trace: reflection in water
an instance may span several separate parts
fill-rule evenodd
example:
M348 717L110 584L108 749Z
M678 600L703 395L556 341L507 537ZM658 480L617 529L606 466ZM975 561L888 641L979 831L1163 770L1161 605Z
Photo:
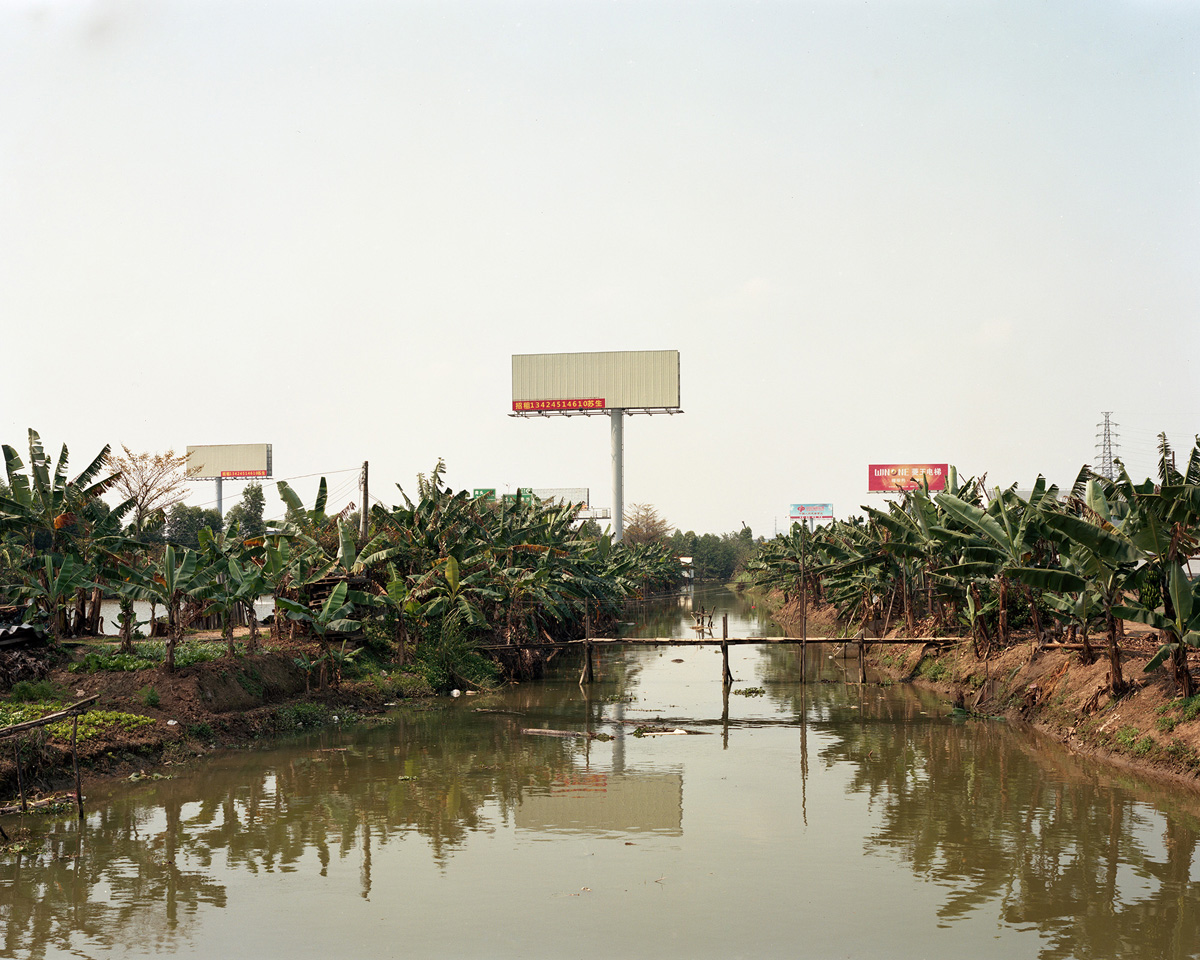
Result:
M648 832L677 836L682 834L683 778L679 773L653 773L615 776L605 772L573 774L550 785L548 789L531 789L524 792L515 815L516 827L528 830L626 834Z
M257 955L324 956L318 935L361 937L381 913L399 915L403 939L418 956L437 945L440 928L478 918L481 946L454 955L605 956L614 910L630 934L661 947L663 910L675 919L664 956L794 956L797 923L811 936L811 955L1123 957L1191 957L1200 954L1195 805L1162 788L1116 784L1112 773L997 723L948 723L937 699L909 688L861 686L818 647L810 648L802 685L798 647L742 647L736 673L766 689L761 699L723 692L712 649L606 651L598 685L576 686L577 665L561 665L569 681L516 686L492 696L399 713L391 724L322 734L271 749L226 754L195 775L115 790L108 799L93 798L87 824L35 822L46 834L37 850L0 861L3 956L42 957L133 951L216 953L215 938L238 944L244 918L231 935L219 921L251 901L253 919L279 930L300 924L292 940ZM828 918L856 897L880 912L900 903L888 920L829 932ZM707 735L634 739L635 726L660 720ZM613 742L521 734L527 728L608 733ZM356 955L394 955L395 940L357 943ZM579 897L581 888L595 899L573 901L572 913L544 912L555 896ZM796 906L796 916L761 913L777 893ZM515 891L539 918L532 924L512 905Z
M1194 810L1179 810L1179 796L1169 789L1140 783L1139 795L1159 804L1158 809L1114 783L1113 771L1081 761L1056 743L989 722L945 723L928 691L858 687L847 705L844 686L825 683L799 689L787 680L800 669L789 650L763 648L775 699L792 712L802 710L806 693L809 722L825 736L820 758L826 766L852 770L847 791L868 796L882 823L863 844L869 853L890 852L909 864L918 877L935 881L949 892L937 915L945 925L990 907L1008 925L1037 928L1047 941L1040 955L1048 958L1189 957L1200 955L1200 883L1194 858L1200 821Z
M636 623L624 635L635 637L683 638L708 637L721 638L722 617L727 616L730 637L783 636L782 630L770 617L767 608L758 604L756 600L718 584L696 584L677 596L656 601L632 603L626 614ZM696 627L702 613L704 625L703 633Z

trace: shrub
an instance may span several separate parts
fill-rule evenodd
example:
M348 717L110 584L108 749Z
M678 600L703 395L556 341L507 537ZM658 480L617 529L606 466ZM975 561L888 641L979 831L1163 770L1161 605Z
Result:
M144 686L138 693L138 697L144 705L150 708L157 708L160 703L160 695L154 687L148 686Z
M9 694L9 699L14 702L28 703L33 702L62 700L61 695L52 681L48 680L31 681L27 680L22 680L13 684Z
M188 725L185 732L188 737L199 740L211 740L215 739L215 733L210 725L206 722L202 722Z
M300 702L280 708L275 715L277 729L284 731L320 726L330 722L332 715L331 711L322 704Z
M420 672L432 690L443 694L456 686L489 686L495 682L498 671L495 663L481 654L459 626L449 617L436 632L418 647L416 662Z

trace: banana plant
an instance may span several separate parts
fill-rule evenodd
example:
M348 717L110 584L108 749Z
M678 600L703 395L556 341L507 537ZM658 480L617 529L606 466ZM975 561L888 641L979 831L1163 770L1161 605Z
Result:
M1057 487L1046 483L1044 477L1039 476L1027 502L1011 490L998 490L986 510L947 493L939 493L934 499L945 511L980 537L982 544L979 548L965 548L961 563L942 569L942 575L976 577L989 575L995 584L999 600L999 641L1003 646L1008 644L1008 622L1007 611L1008 591L1014 569L1028 566L1036 553L1046 506L1057 499ZM1033 617L1039 647L1042 640L1040 620L1030 587L1026 584L1025 589Z
M1106 645L1110 667L1110 689L1114 696L1120 696L1126 689L1118 646L1118 630L1116 609L1135 574L1140 555L1138 548L1112 520L1110 505L1100 485L1093 479L1086 487L1084 516L1063 512L1048 513L1043 520L1045 530L1061 543L1060 555L1070 558L1069 567L1060 570L1018 571L1018 576L1055 594L1064 602L1069 603L1069 597L1075 594L1079 605L1086 605L1086 599L1079 594L1094 595L1105 620Z
M309 592L313 585L330 574L337 567L337 559L326 554L319 544L303 535L289 536L275 536L265 545L262 569L265 581L274 595L277 613L281 609L279 601L288 593L294 594L289 598L302 604L307 602ZM278 614L273 622L273 635L277 636L281 625Z
M73 534L80 512L88 502L101 496L115 485L119 473L97 480L108 461L110 446L105 446L86 468L73 479L68 479L69 452L64 443L51 474L51 460L44 450L38 432L29 429L29 475L23 474L24 465L18 453L6 443L2 448L7 478L7 494L0 497L0 534L14 538L28 557L47 551L60 553L59 546Z
M1169 595L1171 602L1169 615L1164 606L1151 610L1143 606L1119 606L1115 612L1125 618L1146 624L1162 632L1165 641L1144 668L1146 672L1152 671L1169 659L1173 660L1186 658L1187 649L1200 647L1200 580L1190 581L1182 565L1171 566L1167 574ZM1188 698L1196 693L1190 672L1186 672L1176 675L1179 697Z
M259 651L259 624L255 603L270 589L261 558L249 554L228 559L228 575L233 587L235 599L244 609L249 629L246 648L247 652L253 654Z
M161 603L167 608L169 627L164 660L165 669L170 673L175 671L175 652L185 627L183 620L183 603L190 598L200 599L219 571L216 565L204 565L200 554L185 547L178 552L174 545L168 544L160 561L145 571L124 565L118 569L122 578L131 583L140 599Z
M93 532L115 513L117 520L131 505L128 501L111 512L98 499L116 484L118 473L99 479L108 461L109 447L105 446L75 478L69 480L69 451L64 444L56 461L50 460L35 429L28 430L29 472L14 447L2 445L7 482L0 494L0 535L16 548L14 570L18 579L39 598L40 605L46 606L45 590L58 578L47 579L42 557L50 553L61 565L65 556L72 556L76 564L91 568L91 579L102 579L99 544L93 542ZM98 621L98 590L93 586L93 612L90 619L86 611L85 582L72 588L77 594L75 630L81 633L89 623ZM56 613L52 632L60 639L66 631L62 613ZM64 598L54 600L57 609Z
M1175 568L1185 567L1198 550L1197 526L1200 521L1200 513L1193 505L1200 505L1200 485L1186 482L1186 478L1169 468L1169 450L1163 437L1162 485L1157 485L1149 479L1140 484L1133 484L1123 464L1116 481L1110 484L1111 492L1121 505L1120 530L1137 548L1145 568L1138 573L1144 583L1148 580L1155 588L1154 593L1162 599L1166 621L1173 622L1176 618L1170 579ZM1179 691L1193 691L1196 685L1188 667L1185 644L1176 642L1172 649L1171 666Z
M1068 643L1079 637L1083 646L1083 662L1090 665L1094 659L1089 633L1089 625L1093 618L1104 610L1104 595L1099 585L1101 571L1085 548L1068 540L1062 543L1058 558L1059 568L1015 568L1013 574L1015 579L1042 592L1042 600L1055 614L1057 618L1068 630ZM1089 576L1089 570L1094 570L1097 575ZM1047 518L1048 530L1051 521Z
M62 601L76 590L91 584L88 568L70 556L59 556L48 552L33 566L37 573L14 591L16 597L30 601L24 616L26 623L34 618L39 607L47 614L52 636L56 642L62 642L64 630L64 621Z
M321 655L317 662L321 664L320 685L324 687L327 681L327 675L331 674L332 685L336 687L340 681L340 661L336 662L331 649L329 637L330 633L346 633L360 630L361 622L353 618L354 606L348 599L348 584L344 581L339 581L321 606L315 611L306 604L284 597L276 597L276 605L292 620L305 623L317 636L321 647ZM331 664L333 669L327 674L327 669Z

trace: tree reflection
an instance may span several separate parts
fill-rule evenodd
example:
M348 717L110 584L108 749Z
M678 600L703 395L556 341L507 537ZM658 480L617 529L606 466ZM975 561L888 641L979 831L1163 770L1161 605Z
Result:
M75 819L52 825L38 854L20 857L2 866L4 896L0 903L0 916L4 920L3 956L43 957L48 949L75 953L82 944L110 949L135 943L143 948L165 948L188 927L201 905L225 906L225 888L211 879L206 870L192 868L180 826L178 804L167 802L162 809L162 830L147 830L148 816L134 804L117 804L92 815L84 828ZM145 903L162 904L161 909L145 910Z
M799 671L788 651L765 650L767 690L785 709L806 710L809 728L820 733L820 760L828 767L845 764L852 771L848 791L868 797L880 825L865 841L868 854L899 856L917 875L949 890L938 916L947 925L975 911L997 909L1004 924L1041 931L1045 958L1195 957L1200 953L1200 884L1192 879L1199 823L1194 813L1179 808L1179 795L1149 784L1138 784L1136 797L1117 784L1111 770L1086 763L1057 745L992 722L950 723L943 718L948 710L913 690L811 683L804 690L785 680Z
M369 731L349 744L330 733L299 749L283 751L275 763L255 752L232 754L206 768L204 781L174 779L119 796L90 815L83 827L74 820L51 825L37 854L23 854L0 866L3 956L37 958L52 950L67 952L138 947L165 950L183 936L201 905L225 906L225 887L212 878L215 857L253 874L317 869L324 875L333 857L345 859L358 850L360 896L371 896L371 845L414 832L427 840L434 860L445 869L453 850L473 831L495 829L488 816L509 822L525 788L550 785L574 766L584 746L577 740L521 736L519 714L489 716L459 710L418 713Z

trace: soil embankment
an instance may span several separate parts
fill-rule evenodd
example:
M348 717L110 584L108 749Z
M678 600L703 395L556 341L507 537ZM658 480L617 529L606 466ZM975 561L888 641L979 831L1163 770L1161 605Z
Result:
M346 680L336 687L318 688L291 651L271 650L256 654L193 663L168 674L163 668L85 672L64 663L53 668L47 678L65 703L96 695L98 699L81 719L78 754L85 785L93 779L137 775L158 765L186 762L220 748L244 745L264 737L349 719L355 715L379 713L398 700L430 693L423 680L411 674L378 672L363 680ZM19 743L23 781L30 796L67 786L73 777L69 735L45 727L4 741L0 753L0 808L17 795L17 771L12 741Z
M1097 756L1152 776L1169 777L1200 790L1200 696L1181 701L1167 671L1161 667L1146 674L1144 668L1159 647L1157 636L1137 625L1126 623L1127 633L1120 643L1122 671L1128 688L1120 697L1111 695L1110 669L1101 637L1093 640L1096 658L1087 664L1081 651L1051 647L1035 650L1031 637L1017 638L1012 645L979 658L969 638L951 637L905 641L894 628L880 641L867 642L867 662L888 682L912 682L940 692L945 697L947 712L980 719L996 718L1027 723L1079 753ZM793 606L782 608L775 616L790 631L799 627L799 611ZM824 624L835 618L830 608L809 608L808 623ZM1200 661L1193 661L1192 671L1200 670Z

